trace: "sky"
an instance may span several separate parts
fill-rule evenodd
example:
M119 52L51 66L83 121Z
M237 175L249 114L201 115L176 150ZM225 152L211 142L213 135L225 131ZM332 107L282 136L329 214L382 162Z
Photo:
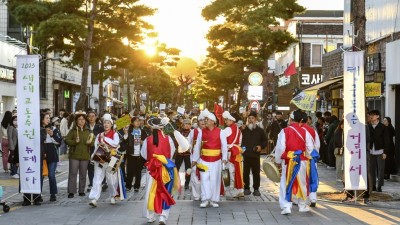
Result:
M202 18L201 13L202 8L212 2L211 0L143 0L140 2L158 10L154 16L146 19L155 26L155 30L159 33L158 41L166 43L168 47L173 47L181 50L181 56L190 57L198 62L202 61L207 53L206 49L208 45L208 43L205 37L212 22L207 22ZM343 0L298 0L298 3L311 10L343 10Z

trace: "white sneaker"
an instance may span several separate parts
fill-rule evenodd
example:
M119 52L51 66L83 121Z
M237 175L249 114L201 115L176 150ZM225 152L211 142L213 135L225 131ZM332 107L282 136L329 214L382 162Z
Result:
M285 207L281 212L282 215L287 215L291 213L291 209L289 207Z
M308 205L304 205L304 206L299 205L299 212L309 212L310 210L309 206Z
M19 179L19 175L18 174L14 174L12 177L12 178L17 179Z
M88 204L93 207L97 207L97 201L94 199Z
M219 204L213 201L209 204L211 204L213 208L218 208L219 206Z
M148 218L147 223L152 223L156 221L156 218L154 217L150 218Z
M202 201L202 203L200 205L201 208L203 208L207 207L209 203L208 200L204 200L206 201Z
M165 225L166 224L166 220L165 216L161 215L160 214L159 220L159 224L161 225Z
M113 205L117 204L116 203L115 198L113 196L110 200L110 203Z
M195 197L194 199L195 201L199 201L201 199L199 197Z

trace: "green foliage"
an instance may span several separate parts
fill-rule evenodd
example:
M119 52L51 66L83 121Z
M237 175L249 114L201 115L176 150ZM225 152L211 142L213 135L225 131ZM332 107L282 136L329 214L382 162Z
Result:
M286 50L288 46L296 41L295 37L279 27L279 19L286 20L292 18L297 13L302 13L305 9L301 6L297 4L296 0L215 0L203 9L202 16L207 20L217 20L222 22L211 27L207 35L210 44L208 58L202 66L201 72L209 83L217 89L225 89L237 87L242 87L244 80L244 75L243 68L246 67L253 71L265 71L267 68L266 62L271 54L280 51Z

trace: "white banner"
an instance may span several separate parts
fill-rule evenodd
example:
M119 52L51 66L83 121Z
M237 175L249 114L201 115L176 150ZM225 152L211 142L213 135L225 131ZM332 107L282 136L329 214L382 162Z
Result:
M345 52L344 55L344 114L345 118L344 127L344 170L345 190L367 190L367 163L366 163L368 151L366 148L366 132L365 102L364 83L364 51L358 52Z
M17 106L18 126L18 139L20 170L20 179L21 193L32 193L37 194L41 193L41 184L40 180L42 175L41 168L40 132L40 106L39 83L39 55L17 55L17 72L16 76L17 96L18 102Z

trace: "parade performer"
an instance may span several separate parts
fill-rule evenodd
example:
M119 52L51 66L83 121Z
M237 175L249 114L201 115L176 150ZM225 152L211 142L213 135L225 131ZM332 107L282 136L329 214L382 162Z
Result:
M198 170L196 165L193 166L193 152L194 146L196 146L198 135L206 126L205 125L204 116L201 111L200 114L197 119L198 123L198 124L191 123L195 126L189 136L191 138L192 148L191 153L191 157L192 167L190 172L191 176L192 195L194 200L196 201L200 200L201 196L201 190L200 175L200 171Z
M226 110L222 115L225 121L227 127L223 130L227 138L228 150L228 160L227 167L229 171L230 175L231 183L230 181L231 186L232 194L234 198L244 197L243 189L244 185L243 180L243 168L242 164L243 158L241 154L242 152L241 146L242 138L242 133L238 127L235 123L236 119Z
M220 196L221 192L221 173L222 168L221 159L224 166L227 162L227 140L225 135L217 125L217 120L214 114L210 113L207 109L203 111L205 119L206 126L198 135L193 155L193 165L197 165L197 169L200 169L201 197L202 202L199 207L206 208L209 204L215 208L219 207Z
M116 204L115 198L118 194L122 200L125 193L118 193L118 188L121 189L120 192L124 192L123 182L120 169L116 172L110 171L109 168L109 162L94 161L94 171L93 186L90 192L89 197L91 200L89 204L93 207L97 207L97 201L100 197L102 190L102 184L104 177L106 177L110 199L110 204ZM110 151L110 155L115 155L117 150L119 146L120 139L118 133L112 129L114 123L110 114L105 114L103 117L103 121L104 131L96 136L95 143L95 150L91 157L93 160L99 148L105 149L105 151Z
M148 219L148 223L153 223L156 219L156 214L159 218L159 224L166 224L169 214L170 207L175 204L175 202L172 196L177 192L180 187L179 175L175 165L171 159L175 151L174 143L171 137L163 133L163 127L169 123L169 119L167 117L163 118L153 118L148 121L148 123L153 129L152 135L146 138L141 149L141 154L143 158L147 160L145 166L147 167L146 182L146 192L144 210L144 216Z
M319 159L319 155L320 141L317 131L313 128L307 124L308 119L308 115L304 112L301 114L303 115L302 124L302 128L306 130L306 132L310 134L312 141L313 145L313 149L310 156L310 169L309 173L310 183L310 189L309 198L311 208L316 206L317 196L318 182L319 182L318 178L317 163Z
M292 201L298 204L300 212L306 212L311 211L306 203L307 203L309 192L309 180L307 177L307 163L309 163L308 157L309 157L313 149L313 145L310 134L300 127L300 123L302 119L302 113L299 109L290 114L290 126L285 128L279 133L275 153L275 160L278 166L282 165L279 199L280 206L282 210L281 214L286 215L291 213Z

